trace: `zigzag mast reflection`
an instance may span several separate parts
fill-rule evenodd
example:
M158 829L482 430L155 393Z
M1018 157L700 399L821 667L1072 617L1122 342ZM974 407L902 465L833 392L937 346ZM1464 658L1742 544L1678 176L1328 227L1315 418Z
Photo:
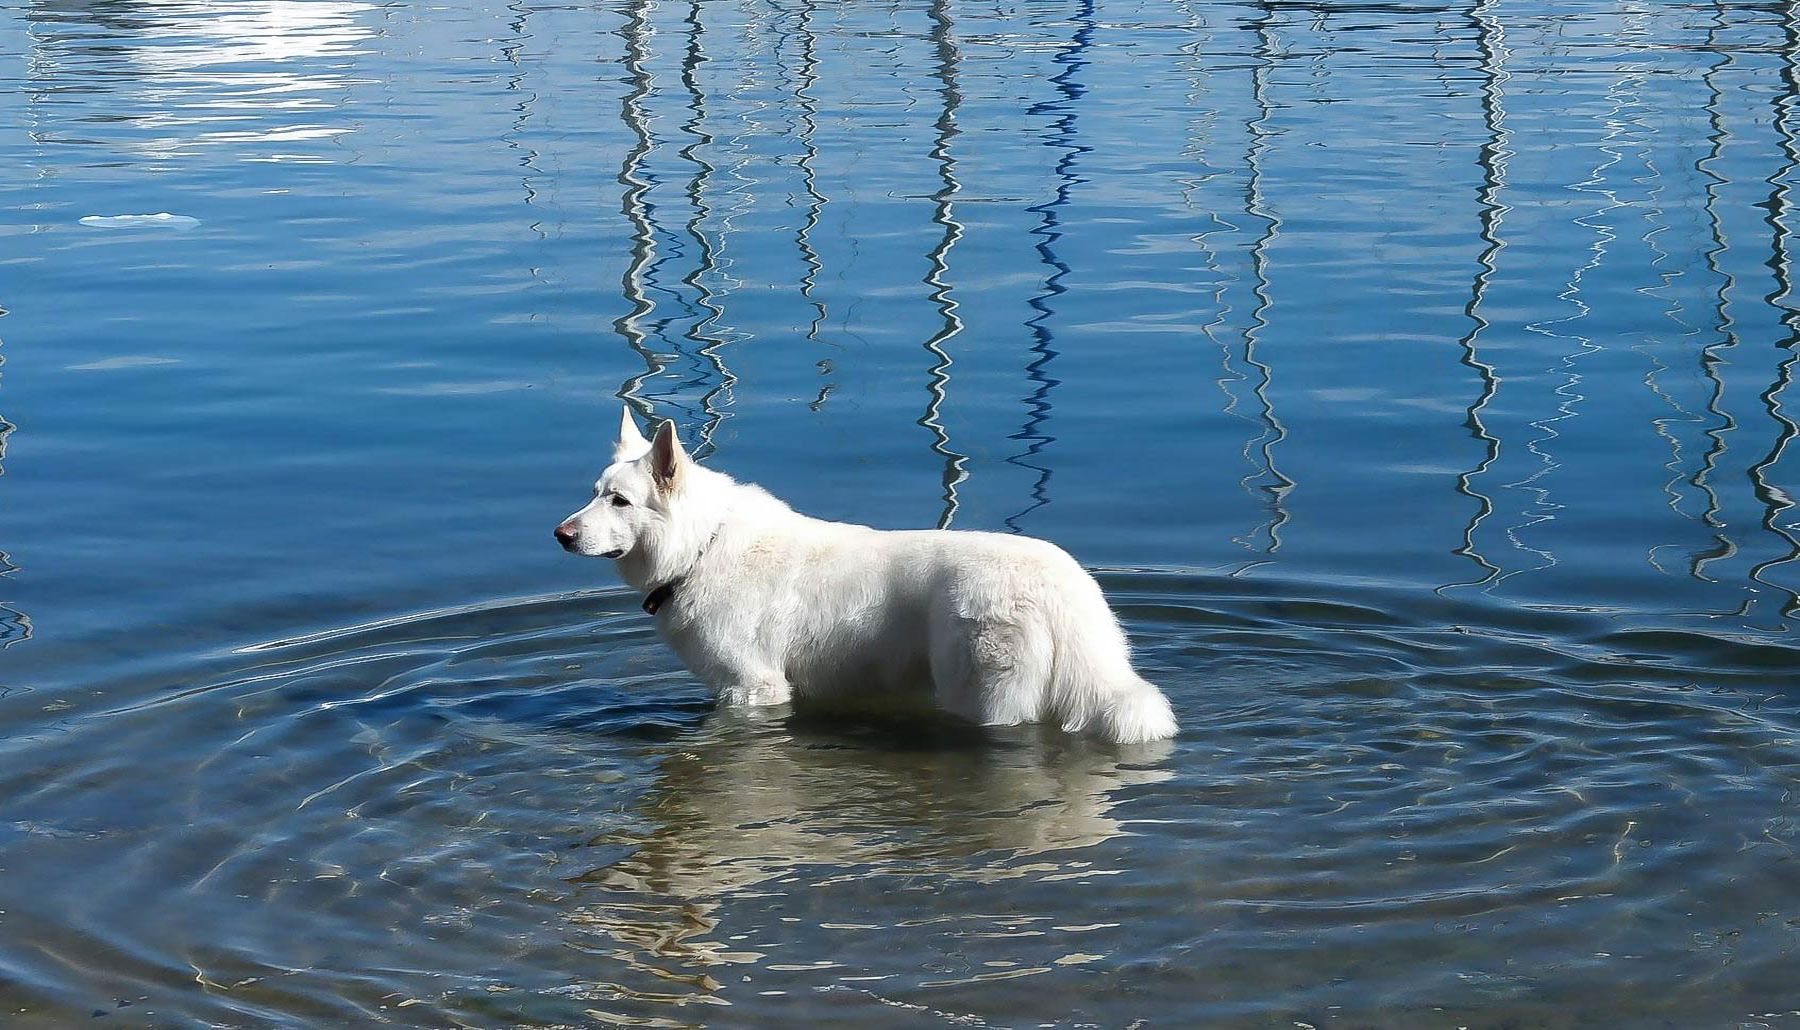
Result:
M1213 245L1212 235L1242 231L1213 210L1206 212L1214 227L1190 235L1207 272L1219 278L1210 295L1215 308L1212 319L1200 326L1200 331L1219 352L1219 377L1214 381L1225 401L1222 413L1269 431L1267 419L1258 419L1239 411L1242 402L1235 385L1249 382L1249 376L1235 367L1233 350L1220 333L1227 326L1234 311L1232 287L1242 284L1243 278L1230 273L1221 257L1223 248ZM1189 57L1190 89L1185 98L1197 109L1211 77L1202 58L1200 34L1206 24L1189 0L1176 0L1195 39L1180 49ZM1190 133L1182 155L1199 167L1208 159L1208 136L1201 126L1209 129L1216 124L1216 108L1204 118L1197 116L1190 120ZM1192 212L1199 208L1196 196L1202 185L1219 173L1214 172L1183 180L1183 203ZM1256 464L1249 456L1254 443L1247 441L1243 452L1247 463ZM1243 565L1238 574L1265 562L1261 558Z
M1708 91L1709 152L1696 162L1695 169L1706 178L1704 206L1713 245L1703 254L1707 269L1718 280L1713 310L1717 337L1701 348L1699 359L1700 372L1713 385L1705 407L1716 423L1704 431L1709 446L1688 482L1706 498L1707 506L1700 519L1714 534L1717 547L1691 556L1689 574L1704 582L1716 582L1705 572L1708 564L1733 557L1739 549L1725 532L1722 498L1709 480L1727 448L1727 437L1738 428L1735 420L1723 404L1725 385L1721 369L1724 352L1739 345L1729 317L1730 296L1736 285L1736 279L1721 261L1728 247L1720 206L1720 194L1727 181L1713 167L1722 157L1727 136L1722 110L1724 94L1717 77L1732 60L1730 52L1718 46L1719 33L1726 23L1723 8L1715 6L1713 23L1708 29L1707 44L1719 57L1702 76Z
M713 166L700 152L714 142L707 128L707 97L699 82L698 69L707 60L701 42L704 31L698 0L693 0L683 21L688 34L679 69L689 115L678 127L690 140L676 155L694 167L684 191L690 213L680 231L667 230L657 222L654 195L659 179L645 168L658 146L649 105L658 92L649 66L655 55L648 44L656 29L649 23L656 3L631 3L624 24L617 33L625 43L623 62L629 87L621 105L621 117L633 137L616 180L623 186L622 212L631 228L630 255L620 289L629 310L613 322L614 329L644 362L644 370L626 379L617 395L645 419L655 416L655 400L645 394L648 382L667 373L682 349L658 350L653 343L663 340L678 318L686 324L682 338L695 345L688 355L695 372L680 386L712 385L698 401L702 420L696 432L695 455L710 454L736 378L719 353L726 340L710 331L723 318L723 306L705 277L719 270L722 239L710 237L705 226L714 212L706 199ZM692 296L660 284L659 271L669 262L685 259L684 238L692 243L696 256L694 267L678 281ZM668 313L657 318L658 305L651 294L660 291L671 298Z
M697 346L696 357L706 360L715 383L699 400L704 417L693 449L694 457L703 458L715 451L714 435L726 417L721 397L727 405L736 379L719 353L725 339L708 334L709 327L720 323L724 312L704 279L722 267L720 258L730 221L725 218L715 240L709 240L701 228L713 212L704 194L715 167L701 155L701 149L711 147L715 138L705 129L707 99L699 81L699 67L707 61L701 41L704 33L700 0L691 0L686 21L689 32L680 78L688 93L691 116L680 128L692 139L678 154L696 167L686 190L691 212L685 229L695 243L698 260L682 282L693 292L698 307L704 312L691 322L684 337ZM709 378L709 370L701 366L686 385L699 386Z
M32 637L32 626L30 620L24 613L9 605L0 604L0 650ZM4 466L9 438L16 429L14 424L0 415L0 475L4 475ZM0 551L0 582L17 570L18 566L13 563L6 551ZM5 308L0 308L0 317L5 317ZM4 359L0 357L0 366L4 366ZM5 342L0 339L0 347Z
M942 236L928 256L931 267L924 281L931 289L930 298L940 311L941 327L922 345L937 361L929 370L927 388L929 399L919 422L933 434L932 451L943 458L943 509L936 528L950 528L959 506L957 487L968 479L967 456L953 449L941 418L953 361L945 345L964 329L947 276L950 252L963 235L963 226L955 219L954 200L961 189L950 144L959 133L955 118L962 99L956 80L961 58L953 34L954 25L945 0L933 0L929 7L930 37L938 57L933 72L940 82L941 112L935 124L935 138L930 157L937 165L942 185L933 195L933 222L943 228Z
M1460 362L1476 372L1481 384L1480 394L1468 409L1465 425L1484 448L1483 457L1473 469L1459 474L1456 486L1458 492L1477 501L1478 508L1465 529L1462 543L1454 552L1470 558L1482 572L1478 580L1441 586L1437 592L1464 586L1482 586L1494 580L1503 570L1480 553L1476 539L1480 525L1496 510L1493 500L1474 485L1500 457L1500 440L1487 429L1482 415L1498 392L1500 381L1493 365L1481 360L1477 343L1489 323L1481 311L1504 244L1499 232L1507 209L1497 198L1505 186L1510 134L1505 125L1504 84L1509 76L1503 64L1507 53L1504 28L1490 17L1495 0L1484 0L1470 7L1467 17L1475 29L1477 50L1483 75L1480 104L1487 134L1478 151L1477 160L1483 176L1477 195L1480 212L1480 238L1484 241L1465 314L1472 326L1460 341Z
M1764 457L1747 471L1757 499L1764 507L1762 526L1786 545L1786 553L1757 564L1748 573L1750 580L1773 588L1785 595L1781 613L1785 619L1800 614L1800 594L1767 578L1769 572L1800 559L1800 540L1780 519L1798 503L1787 491L1769 481L1769 472L1779 464L1792 440L1800 433L1800 426L1786 414L1783 396L1794 377L1795 362L1800 359L1800 310L1792 304L1793 284L1788 243L1791 233L1785 221L1791 209L1792 186L1788 179L1800 164L1792 123L1793 108L1800 95L1800 75L1796 71L1796 51L1800 49L1800 33L1793 4L1783 5L1781 90L1773 99L1774 127L1785 160L1781 168L1768 178L1771 189L1765 220L1771 231L1772 254L1768 263L1775 283L1764 302L1780 310L1785 333L1778 346L1789 353L1779 364L1776 379L1759 397L1778 428L1777 437Z
M1554 500L1548 477L1562 466L1552 445L1563 436L1555 424L1578 417L1586 395L1578 391L1585 381L1580 359L1607 349L1578 330L1594 309L1583 297L1589 275L1604 266L1609 246L1619 237L1608 223L1591 219L1627 206L1607 184L1607 172L1624 161L1622 145L1633 122L1624 112L1636 104L1647 73L1640 72L1612 82L1606 93L1612 104L1603 119L1608 131L1597 145L1604 157L1591 171L1587 178L1568 187L1571 191L1598 196L1605 201L1590 214L1574 218L1572 223L1593 232L1589 259L1573 271L1558 299L1572 305L1575 311L1558 318L1541 319L1524 325L1525 330L1574 344L1574 349L1561 356L1562 384L1551 392L1561 399L1554 414L1528 423L1542 435L1527 441L1524 448L1539 460L1539 467L1526 477L1504 485L1527 490L1536 503L1525 511L1525 521L1507 528L1506 535L1519 551L1542 557L1542 563L1530 569L1516 569L1495 578L1494 585L1521 574L1560 564L1553 550L1527 545L1522 535L1534 526L1551 521L1562 505ZM1566 327L1568 332L1551 328Z
M538 151L519 142L525 133L537 95L535 91L527 90L524 86L526 75L520 58L527 40L533 38L528 28L533 10L519 0L514 0L506 6L513 16L507 26L513 35L500 47L501 56L513 69L506 79L506 91L519 93L522 97L515 106L516 116L509 129L500 136L506 147L519 155L520 181L523 203L528 209L535 208L538 192L534 179L543 173L537 165ZM529 228L541 240L549 238L540 219L530 222ZM534 268L533 275L541 281L542 274Z
M624 62L630 87L622 102L621 116L635 141L626 152L617 181L623 186L622 211L632 230L630 257L621 281L622 295L631 309L613 322L614 329L645 362L645 370L627 379L617 394L643 418L654 416L654 406L641 395L645 383L665 370L669 362L649 347L643 320L655 311L646 284L656 259L655 230L648 198L651 182L643 176L643 162L654 146L644 102L654 86L647 68L647 4L629 4L625 25L618 31L625 44Z
M1275 16L1272 4L1258 3L1261 14L1254 27L1256 37L1255 64L1251 71L1251 93L1259 115L1247 124L1251 139L1246 155L1249 174L1245 189L1246 212L1264 222L1264 233L1253 243L1250 252L1255 305L1251 312L1251 323L1244 331L1244 361L1258 372L1252 392L1261 406L1261 418L1266 428L1259 438L1246 444L1245 459L1256 465L1250 452L1257 451L1262 469L1239 483L1245 490L1256 490L1259 478L1269 481L1259 488L1267 495L1270 518L1238 542L1251 546L1265 532L1269 541L1263 553L1272 556L1281 548L1280 532L1290 518L1284 500L1296 484L1280 471L1275 459L1275 447L1287 438L1287 430L1277 416L1269 394L1274 370L1255 356L1261 330L1270 325L1267 315L1272 305L1267 252L1280 233L1281 220L1268 208L1263 187L1263 156L1268 148L1268 123L1274 110L1267 93L1268 77L1276 62L1270 28Z
M817 41L811 27L815 6L814 0L800 0L797 33L800 46L800 70L792 93L799 111L798 130L801 152L798 160L803 190L808 199L805 215L796 232L796 244L806 268L800 284L800 294L813 308L805 339L814 344L821 342L821 328L828 310L816 294L818 278L824 269L822 260L811 240L820 223L826 200L818 187L816 168L818 150L814 138L817 126L818 102L812 91L818 80ZM817 413L822 407L836 383L829 380L822 385L818 396L808 407ZM817 363L821 376L829 377L834 369L830 358L820 358Z
M1007 462L1039 472L1030 492L1030 505L1005 519L1004 524L1017 533L1025 516L1048 503L1048 483L1053 473L1050 465L1033 461L1055 438L1043 430L1051 412L1050 393L1061 382L1047 372L1057 353L1052 347L1053 334L1047 325L1053 313L1052 300L1068 290L1061 282L1072 270L1056 253L1055 245L1063 236L1058 212L1069 202L1075 187L1087 181L1074 172L1078 157L1091 149L1076 142L1076 103L1087 91L1075 76L1086 64L1085 55L1096 29L1094 0L1083 0L1074 19L1077 28L1070 42L1052 59L1064 68L1051 79L1061 99L1037 103L1026 111L1029 118L1056 114L1044 145L1063 151L1054 169L1059 181L1052 199L1026 209L1041 216L1039 225L1032 230L1041 262L1051 270L1038 293L1027 302L1035 314L1024 323L1034 340L1030 350L1034 357L1026 366L1026 377L1037 387L1025 400L1028 416L1020 431L1010 438L1027 442L1024 451L1009 457Z

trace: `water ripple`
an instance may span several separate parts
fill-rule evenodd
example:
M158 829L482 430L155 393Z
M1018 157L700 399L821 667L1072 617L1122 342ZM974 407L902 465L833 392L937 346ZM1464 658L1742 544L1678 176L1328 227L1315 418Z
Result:
M626 594L567 595L430 612L240 647L202 684L78 719L63 733L9 746L0 854L19 878L77 863L103 884L65 910L13 895L5 908L37 944L0 953L37 1002L60 1005L101 992L204 1018L367 1018L402 1000L421 1022L577 1020L588 1007L625 1019L680 1018L694 1005L727 1006L746 1019L797 993L930 1006L992 1020L1021 1000L996 985L1096 963L1134 978L1128 997L1106 988L1088 1002L1099 1020L1200 988L1219 998L1305 997L1322 1005L1419 1004L1457 977L1503 973L1460 947L1332 987L1304 977L1352 937L1391 953L1436 946L1449 925L1535 956L1533 984L1553 991L1592 974L1595 953L1617 947L1680 965L1691 942L1634 934L1633 920L1784 934L1762 916L1788 863L1800 829L1780 801L1800 782L1800 708L1758 686L1800 657L1786 642L1725 632L1633 630L1594 614L1549 615L1447 598L1421 620L1404 593L1151 570L1104 572L1151 674L1171 690L1188 731L1174 748L1103 748L1049 733L805 716L756 720L714 711L651 636ZM232 932L170 951L153 944L193 925L233 926ZM891 958L954 946L964 957L914 968ZM1005 884L1007 914L979 916L978 892ZM142 775L154 739L162 772ZM1777 958L1739 957L1752 974Z

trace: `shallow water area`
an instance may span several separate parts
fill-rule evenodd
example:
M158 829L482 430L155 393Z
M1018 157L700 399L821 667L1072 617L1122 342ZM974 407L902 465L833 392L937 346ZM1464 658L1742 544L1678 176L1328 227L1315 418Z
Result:
M671 664L622 595L574 595L445 612L267 644L215 659L203 689L168 688L8 746L8 880L52 884L81 869L82 889L9 896L11 1002L46 1015L91 1005L129 1020L553 1023L673 1018L679 1022L857 1018L1012 1023L1060 989L1052 1019L1109 1025L1198 1007L1252 1023L1298 1014L1419 1025L1509 1015L1532 1023L1711 1020L1722 998L1776 998L1788 986L1797 916L1783 907L1791 870L1795 705L1756 690L1767 653L1708 668L1722 683L1699 689L1680 657L1743 646L1701 634L1621 634L1601 618L1497 617L1471 640L1472 609L1445 603L1429 627L1392 616L1397 594L1339 587L1355 601L1308 600L1299 585L1138 572L1105 575L1143 641L1146 668L1173 689L1193 728L1175 744L1112 748L1039 731L720 713Z
M0 1011L9 1025L769 1025L811 1020L889 1025L1787 1026L1800 1022L1800 807L1800 575L1791 387L1800 319L1791 284L1798 19L1768 5L1091 3L996 6L777 3L377 4L316 0L134 4L1 0L0 177L0 917ZM1059 542L1094 570L1184 727L1168 744L1117 748L1029 728L716 710L603 563L565 556L548 535L604 463L620 404L675 421L700 458L827 518L1030 533Z

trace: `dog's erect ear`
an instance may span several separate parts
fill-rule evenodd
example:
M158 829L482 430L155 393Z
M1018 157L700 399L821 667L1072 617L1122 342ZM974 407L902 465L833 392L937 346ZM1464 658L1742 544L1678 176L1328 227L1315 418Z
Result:
M684 466L688 463L688 459L677 436L674 421L669 419L658 426L648 457L651 475L659 489L667 491L675 485Z
M639 430L628 405L622 407L621 423L618 441L615 446L614 461L636 458L650 446Z

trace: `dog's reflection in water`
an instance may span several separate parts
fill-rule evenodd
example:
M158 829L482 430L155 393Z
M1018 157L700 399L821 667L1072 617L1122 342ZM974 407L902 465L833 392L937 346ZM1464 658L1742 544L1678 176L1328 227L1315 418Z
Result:
M641 834L595 840L597 848L632 848L624 857L573 880L585 892L573 917L579 945L606 954L655 979L634 989L618 983L598 984L596 999L627 997L680 1004L723 1003L708 967L761 960L754 947L712 934L723 901L793 894L846 879L892 877L984 882L1021 877L1048 877L1089 865L1079 852L1128 831L1114 812L1120 789L1166 780L1167 741L1128 745L1101 744L1037 727L981 728L932 717L848 720L811 715L756 720L721 709L664 763L659 779L640 805Z

